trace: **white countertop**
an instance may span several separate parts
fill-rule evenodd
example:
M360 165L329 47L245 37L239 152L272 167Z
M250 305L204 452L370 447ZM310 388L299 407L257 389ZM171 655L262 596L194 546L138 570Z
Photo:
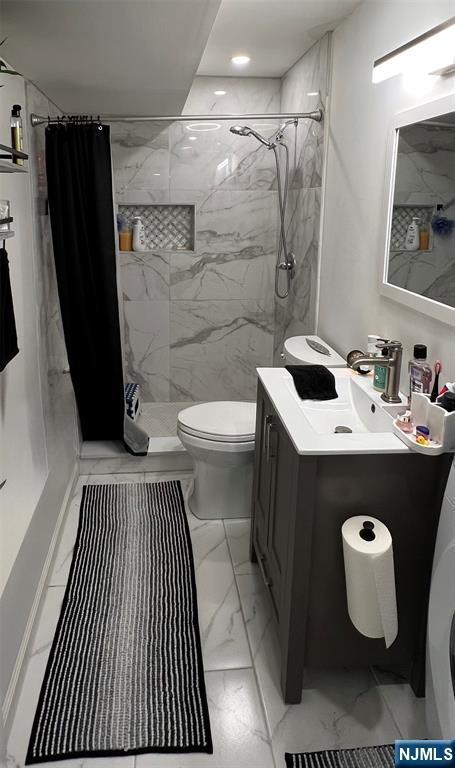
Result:
M301 400L295 388L292 377L284 367L277 368L258 368L257 373L285 428L297 452L302 455L340 455L392 453L407 453L411 451L392 431L393 418L386 412L381 412L386 405L372 385L372 374L361 376L350 368L336 368L331 371L344 386L348 385L360 388L360 392L354 391L364 409L365 422L374 425L375 414L370 411L373 404L377 420L386 425L386 431L369 431L367 427L360 431L347 434L336 434L332 431L317 431L311 424L311 409L322 409L336 421L339 412L339 424L343 424L343 419L342 402L334 400L324 402Z

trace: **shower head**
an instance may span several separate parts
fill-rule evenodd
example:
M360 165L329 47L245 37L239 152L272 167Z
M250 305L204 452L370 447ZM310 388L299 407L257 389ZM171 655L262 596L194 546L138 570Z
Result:
M250 129L246 126L235 125L230 127L230 132L231 132L237 135L247 136L250 135Z
M242 126L236 125L230 127L230 131L236 135L247 136L254 136L257 140L270 149L273 147L273 144L262 136L256 131L248 126Z

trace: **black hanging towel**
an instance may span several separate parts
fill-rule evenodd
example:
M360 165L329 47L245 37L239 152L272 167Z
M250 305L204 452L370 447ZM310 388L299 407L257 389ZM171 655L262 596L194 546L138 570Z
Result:
M84 440L124 440L125 405L116 270L116 260L113 215L112 179L109 129L106 125L72 123L49 125L46 130L46 159L51 226L59 296L69 364ZM142 454L147 452L148 438L138 426L136 435L126 445L132 452Z
M0 373L6 366L19 352L18 345L10 279L9 267L7 251L3 248L0 249Z

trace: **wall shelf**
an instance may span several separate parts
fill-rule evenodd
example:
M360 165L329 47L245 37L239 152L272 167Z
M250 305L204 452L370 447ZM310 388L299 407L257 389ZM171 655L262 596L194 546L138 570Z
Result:
M28 160L28 154L17 150L12 147L6 145L0 144L0 173L28 173L28 168L22 165L18 165L12 161L15 157L24 160Z
M0 241L3 240L11 238L15 236L15 232L11 230L7 231L0 231Z

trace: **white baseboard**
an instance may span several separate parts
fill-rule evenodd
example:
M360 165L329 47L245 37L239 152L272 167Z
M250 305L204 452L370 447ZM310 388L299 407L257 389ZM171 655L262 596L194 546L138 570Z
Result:
M74 487L79 474L79 466L76 460L60 509L44 563L33 602L19 649L14 667L6 693L2 708L2 714L5 731L8 732L7 725L13 710L12 706L18 693L25 669L25 663L28 649L32 636L37 616L47 583L50 569L61 529L69 507L69 502L73 494Z

